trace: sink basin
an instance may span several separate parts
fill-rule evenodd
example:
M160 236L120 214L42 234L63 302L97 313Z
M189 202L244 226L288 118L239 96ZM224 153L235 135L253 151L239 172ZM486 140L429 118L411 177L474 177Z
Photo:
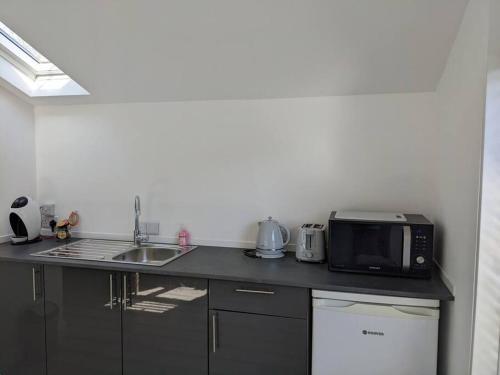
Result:
M151 264L163 264L172 259L182 255L183 251L179 249L175 249L167 247L158 246L154 246L142 245L144 246L136 247L128 251L115 256L112 259L115 261L130 263Z
M30 255L43 257L72 259L134 264L157 266L162 266L186 254L197 247L195 246L180 246L171 244L151 243L144 243L138 246L131 242L105 240L86 239L68 243L49 250L42 251Z

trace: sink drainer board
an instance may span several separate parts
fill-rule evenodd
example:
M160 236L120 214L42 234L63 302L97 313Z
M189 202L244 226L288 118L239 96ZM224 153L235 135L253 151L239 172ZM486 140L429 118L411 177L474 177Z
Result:
M39 256L65 258L73 258L89 260L111 260L114 256L132 249L134 248L134 244L125 242L118 241L98 240L85 239L70 243L45 251L33 254L35 256Z
M65 244L52 249L35 253L30 255L42 257L99 261L160 266L172 261L196 248L196 246L182 246L166 244L150 243L144 243L140 247L131 242L106 240L86 239ZM132 253L136 256L131 257L126 255ZM136 255L139 252L141 256Z

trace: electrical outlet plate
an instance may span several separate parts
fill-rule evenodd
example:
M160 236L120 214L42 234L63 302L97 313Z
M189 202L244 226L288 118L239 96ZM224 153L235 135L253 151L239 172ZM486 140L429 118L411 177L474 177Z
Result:
M40 210L42 215L51 216L53 217L55 214L55 204L45 204L40 206Z
M150 222L146 223L146 233L149 235L159 235L159 222Z
M148 235L159 235L159 222L142 222L139 224L139 228L141 232L142 233Z
M45 204L40 206L41 220L41 227L45 229L50 229L50 221L54 219L55 219L55 204Z

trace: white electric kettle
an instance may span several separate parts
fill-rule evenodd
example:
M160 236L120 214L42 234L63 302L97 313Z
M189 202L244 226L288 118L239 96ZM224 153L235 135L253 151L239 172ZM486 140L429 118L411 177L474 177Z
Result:
M256 247L256 256L264 258L280 258L284 256L284 248L288 243L290 239L290 230L281 225L270 217L267 218L269 219L259 222L259 228Z

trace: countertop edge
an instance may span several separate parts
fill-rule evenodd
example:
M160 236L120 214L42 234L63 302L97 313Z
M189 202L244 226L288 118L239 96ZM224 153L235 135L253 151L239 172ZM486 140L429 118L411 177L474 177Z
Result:
M49 265L50 266L59 266L113 271L120 272L137 272L167 276L201 278L211 280L236 281L243 282L269 284L292 287L333 291L349 293L355 293L375 295L385 295L389 296L439 300L445 302L454 301L455 297L448 290L448 294L418 293L413 292L409 293L402 292L395 290L384 290L383 292L379 289L333 285L317 284L313 283L284 281L279 279L261 278L254 278L234 276L228 276L205 273L166 270L160 267L150 266L143 266L139 269L134 265L126 265L118 263L112 263L96 262L81 264L76 261L71 262L57 259L51 260L36 257L26 258L17 258L0 256L0 261L5 261L21 263Z
M5 261L34 264L103 270L118 272L136 272L177 277L186 277L254 283L352 293L423 299L430 299L444 301L453 301L454 297L443 281L436 269L430 279L399 279L388 276L377 276L328 271L325 265L308 268L312 264L300 264L291 255L275 262L268 262L245 257L241 253L241 249L206 246L202 246L164 266L158 267L154 266L82 260L38 257L31 254L57 246L55 241L50 239L36 244L14 246L7 243L0 244L0 261ZM408 287L397 287L399 282L406 283ZM243 270L239 276L237 270ZM415 283L423 283L416 287ZM263 262L258 264L253 262Z

